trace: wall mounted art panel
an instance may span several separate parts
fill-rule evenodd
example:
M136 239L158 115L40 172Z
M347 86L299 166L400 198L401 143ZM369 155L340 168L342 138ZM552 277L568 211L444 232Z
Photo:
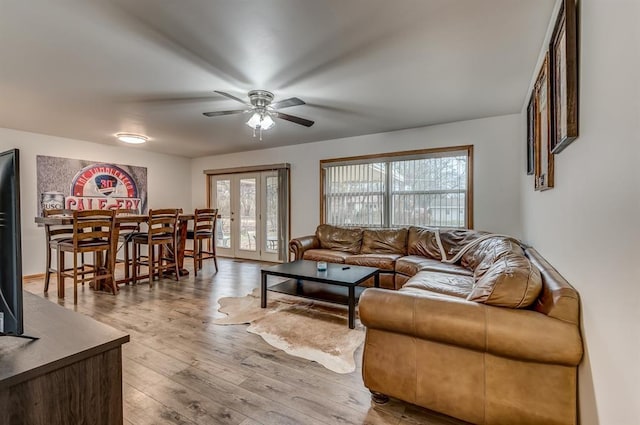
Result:
M37 158L37 174L38 212L41 216L43 209L54 209L61 208L74 210L97 209L130 209L135 210L139 213L147 213L147 168L143 167L46 156L39 156Z

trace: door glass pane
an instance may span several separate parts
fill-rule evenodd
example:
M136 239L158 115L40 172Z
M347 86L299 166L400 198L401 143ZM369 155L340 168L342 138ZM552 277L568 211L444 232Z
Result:
M216 246L222 248L231 248L231 218L230 214L231 210L230 206L231 194L231 184L230 180L218 180L216 183L216 208L218 208L220 217L217 221L216 232Z
M266 235L265 242L265 251L273 253L277 253L279 248L278 233L278 176L266 176L266 212L266 227L265 231Z
M240 249L244 250L257 251L256 240L256 188L257 178L240 179L240 209L239 213L240 219Z

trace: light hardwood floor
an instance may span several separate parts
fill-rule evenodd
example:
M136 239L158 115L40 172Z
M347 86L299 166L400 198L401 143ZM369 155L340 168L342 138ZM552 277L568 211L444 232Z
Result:
M384 406L372 405L368 390L363 386L360 367L353 373L344 375L336 374L313 362L290 356L268 345L259 336L246 332L246 325L220 326L211 323L212 318L224 316L217 311L217 299L227 296L242 296L259 286L261 263L219 259L219 272L215 274L212 261L207 261L198 277L183 277L179 282L169 279L158 280L151 289L146 283L130 286L123 285L119 294L115 296L105 292L94 292L87 287L80 289L78 306L73 305L72 288L68 282L66 293L71 294L61 305L129 333L132 340L123 346L124 416L127 425L168 424L192 425L197 424L381 424L406 425L413 424L450 425L463 423L393 399ZM57 302L56 283L53 278L47 297L43 293L42 279L27 281L23 289ZM361 347L357 353L358 365L362 354Z

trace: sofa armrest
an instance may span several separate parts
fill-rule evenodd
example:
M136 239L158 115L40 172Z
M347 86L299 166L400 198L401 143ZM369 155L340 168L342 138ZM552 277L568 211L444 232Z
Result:
M289 248L290 252L294 254L294 260L298 260L302 259L305 251L311 249L320 248L320 244L319 241L315 235L311 235L309 236L305 236L293 239L289 243Z
M368 328L404 334L426 340L458 346L503 357L536 362L575 366L579 364L583 353L581 336L578 327L572 324L555 319L534 311L513 309L491 306L422 290L406 291L393 291L371 288L364 291L359 300L359 312L362 323Z

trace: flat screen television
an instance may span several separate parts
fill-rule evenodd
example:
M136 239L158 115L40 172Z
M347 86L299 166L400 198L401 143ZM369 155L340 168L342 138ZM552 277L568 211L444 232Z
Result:
M20 204L19 164L19 149L14 149L0 154L0 317L0 334L18 336L23 334L23 302L22 279L21 243Z

